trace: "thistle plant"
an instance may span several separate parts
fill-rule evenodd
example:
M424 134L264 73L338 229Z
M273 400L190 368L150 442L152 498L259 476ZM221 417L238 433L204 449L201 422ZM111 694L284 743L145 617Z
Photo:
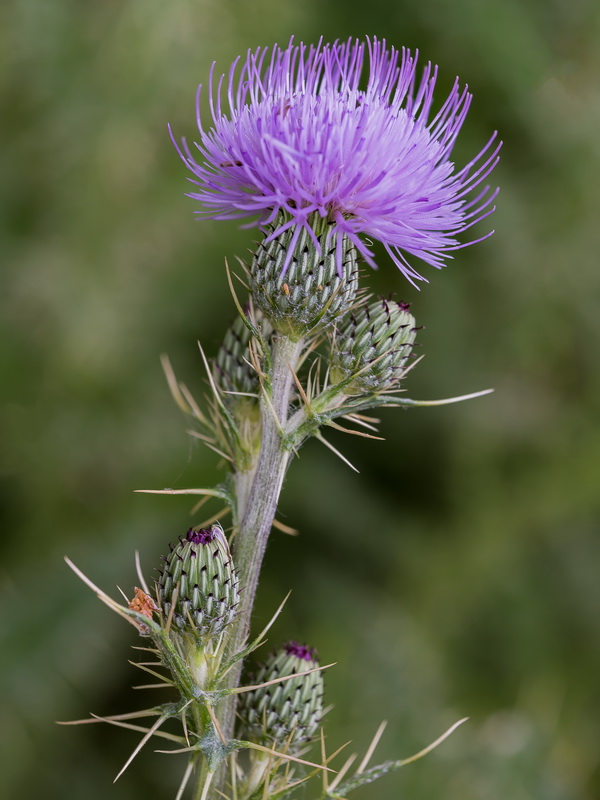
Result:
M259 231L249 259L240 262L239 284L228 267L226 271L238 315L213 360L201 352L210 391L199 401L176 377L167 358L163 362L173 397L189 421L191 434L217 452L228 466L214 486L154 492L196 495L225 504L211 519L194 526L173 545L152 588L137 567L140 586L124 605L110 598L69 562L100 599L131 623L147 643L155 661L137 664L175 692L171 702L101 720L145 734L124 767L153 735L164 738L190 757L176 799L182 798L191 782L196 800L222 797L242 800L287 797L306 783L318 799L339 798L426 753L457 726L414 757L367 768L383 726L355 769L352 759L333 767L338 751L327 753L323 728L323 670L312 648L291 641L278 648L258 667L250 665L273 621L258 635L251 630L251 616L265 549L276 520L278 500L290 462L306 440L314 437L350 464L324 437L327 427L373 438L377 423L365 412L380 407L406 408L447 403L484 395L487 391L436 401L417 401L404 396L407 375L419 361L414 352L419 325L407 303L370 297L360 285L359 264L376 265L369 239L378 239L408 282L426 281L413 264L413 258L439 270L456 250L490 236L490 232L464 242L462 234L493 212L496 192L483 184L499 158L495 134L462 168L452 162L452 150L470 106L471 96L457 81L444 101L433 103L437 70L429 64L419 71L416 56L375 39L258 49L233 63L226 77L209 76L210 124L203 125L198 91L198 142L173 141L189 173L200 218L227 219L249 218ZM176 734L162 728L168 720L178 720L182 730ZM314 740L321 740L318 757L310 751ZM220 522L231 514L227 533Z

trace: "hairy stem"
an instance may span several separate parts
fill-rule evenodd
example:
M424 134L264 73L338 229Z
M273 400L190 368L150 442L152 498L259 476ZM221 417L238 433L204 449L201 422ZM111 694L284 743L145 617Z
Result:
M243 511L240 515L239 527L234 542L234 554L236 566L240 574L240 584L242 588L240 612L234 623L229 642L230 652L238 652L243 646L249 631L252 611L262 563L273 521L290 454L283 441L282 430L288 418L293 375L303 347L303 341L294 341L280 334L274 339L269 383L264 387L264 394L261 401L262 437L260 453L250 489L246 497L241 498ZM233 732L235 713L235 696L228 698L221 717L221 724L225 737L230 738ZM229 687L238 686L242 663L230 672ZM237 487L247 492L247 481L242 481Z
M235 496L235 514L233 522L235 531L239 531L240 525L244 518L257 469L256 462L252 467L244 471L235 472L233 475L233 480Z
M205 758L201 759L199 780L197 781L194 792L194 800L205 800L208 795L214 774L214 772L209 769Z

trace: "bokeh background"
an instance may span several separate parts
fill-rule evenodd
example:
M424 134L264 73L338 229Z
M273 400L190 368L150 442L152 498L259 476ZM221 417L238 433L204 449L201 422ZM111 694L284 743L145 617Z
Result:
M361 471L358 477L315 442L308 444L291 470L282 498L282 519L302 532L299 538L273 535L255 617L260 625L290 588L294 591L272 641L293 637L317 646L324 660L339 663L328 675L328 737L332 747L350 739L363 750L383 717L389 720L379 758L410 756L462 715L471 720L430 757L364 790L359 797L453 800L596 800L600 797L600 538L599 219L600 189L600 25L596 0L296 0L101 0L7 0L0 9L1 175L1 452L1 795L46 800L172 798L184 765L180 758L143 754L114 788L111 781L137 740L136 734L99 726L59 729L53 721L142 707L136 671L126 663L135 634L95 599L61 561L66 552L104 588L134 586L133 553L138 549L147 572L191 521L189 499L133 494L133 488L203 486L216 480L216 459L190 441L160 372L159 353L168 352L179 375L201 396L205 386L195 340L214 354L233 314L222 261L245 254L253 235L231 223L194 222L184 171L167 137L167 121L182 135L194 136L194 93L215 58L224 70L234 56L260 44L375 34L420 51L440 66L439 97L459 74L476 96L457 149L457 161L466 160L498 128L506 145L494 179L502 186L493 238L464 252L442 273L425 268L432 282L419 293L410 288L380 251L381 270L364 278L373 290L413 302L425 358L406 385L412 397L435 398L495 387L495 395L463 405L383 414L383 444L330 435Z

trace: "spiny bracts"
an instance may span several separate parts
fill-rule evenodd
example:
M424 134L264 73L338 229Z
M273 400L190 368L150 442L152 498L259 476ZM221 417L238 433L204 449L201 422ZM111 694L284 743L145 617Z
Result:
M238 580L225 534L221 526L217 523L206 529L197 530L192 528L171 549L159 578L158 589L159 602L165 619L172 613L172 623L175 629L193 636L200 644L203 640L219 636L236 615L239 598Z
M300 675L278 683L256 689L242 695L240 714L242 721L242 735L260 743L293 746L298 745L312 738L317 731L323 714L322 700L324 688L322 672L317 671L306 675ZM294 642L289 642L270 656L258 671L254 683L261 684L286 676L293 676L319 666L315 650Z
M279 218L265 228L265 239L259 243L250 266L250 287L255 302L277 330L293 338L298 338L326 326L349 309L354 302L358 286L357 249L344 233L336 231L334 226L317 214L312 214L310 225L297 233L290 226L279 232L286 225L283 211Z
M404 375L415 340L416 334L415 319L409 312L409 305L389 300L381 299L361 306L351 313L333 339L331 380L337 382L355 375L346 390L348 394L369 394L393 388Z
M258 394L260 385L259 377L257 371L253 366L253 356L250 351L250 346L253 336L251 331L241 317L237 317L227 331L214 363L215 380L225 393ZM252 322L259 329L263 339L268 343L273 330L271 324L265 319L260 311L256 309L253 314ZM234 404L242 398L231 394L225 399L228 404ZM260 364L262 354L257 343L255 350L255 357Z

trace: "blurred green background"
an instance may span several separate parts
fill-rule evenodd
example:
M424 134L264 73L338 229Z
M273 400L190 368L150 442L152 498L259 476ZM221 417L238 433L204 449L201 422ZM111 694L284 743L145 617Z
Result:
M2 315L0 320L1 418L0 487L2 597L0 794L21 800L172 798L184 765L180 758L144 753L113 788L111 781L138 739L136 734L99 726L59 729L53 721L128 710L149 702L129 688L139 677L127 663L136 636L77 580L61 560L65 553L107 590L136 584L132 554L139 549L147 574L190 521L190 500L133 495L134 487L188 487L215 482L216 459L189 439L160 372L159 353L168 352L178 374L199 395L205 390L196 339L213 355L233 315L222 260L245 254L254 236L231 223L194 222L184 169L166 136L169 121L179 135L194 136L194 93L215 58L224 70L234 56L260 44L375 34L420 51L440 66L440 99L458 73L476 95L456 153L464 161L498 128L506 145L494 179L502 186L493 239L464 251L441 273L424 267L432 283L416 293L378 250L382 269L366 278L373 290L413 302L425 359L406 384L411 396L431 399L495 386L493 396L448 408L383 413L384 444L330 435L362 472L358 477L316 443L309 443L290 471L281 506L284 521L301 530L300 538L273 535L255 619L263 623L290 587L294 593L271 641L292 637L315 644L325 662L339 661L328 677L328 736L332 748L350 739L363 750L383 717L390 721L379 758L409 756L463 715L472 719L433 755L363 791L361 797L455 800L598 800L600 796L600 546L599 209L600 201L600 19L596 0L368 0L304 0L296 2L213 0L8 0L0 9Z

